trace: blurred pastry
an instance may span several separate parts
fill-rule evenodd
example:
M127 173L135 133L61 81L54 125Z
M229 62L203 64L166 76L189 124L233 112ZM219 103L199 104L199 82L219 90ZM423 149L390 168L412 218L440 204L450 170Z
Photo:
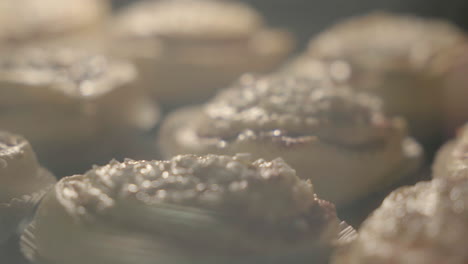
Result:
M340 225L333 205L316 197L311 182L299 179L294 170L281 159L266 161L261 159L255 161L247 154L232 156L210 156L181 155L166 161L141 161L127 160L122 163L114 161L105 166L94 168L83 175L77 175L62 179L51 192L47 194L40 206L34 220L22 239L23 250L29 258L43 264L70 263L113 264L192 263L310 263L340 240Z
M80 38L85 38L94 33L103 27L103 23L110 8L109 0L43 0L39 1L35 0L2 0L0 3L0 45L12 46L45 43L52 41L63 41L70 38L69 43Z
M317 69L309 66L310 72L306 71L307 66L301 66L309 63L307 59L322 61L325 65L325 69L330 72L331 78L338 82L349 82L352 88L375 94L383 99L385 109L389 114L402 116L407 118L411 134L424 143L431 147L440 143L444 122L443 106L444 102L444 81L445 71L439 62L435 62L436 58L458 46L466 42L466 38L464 32L448 22L403 15L396 15L378 12L367 15L349 19L330 28L311 40L308 51L293 64L299 75L304 76L318 74Z
M410 187L403 187L395 191L385 199L382 205L364 223L360 229L358 238L350 245L342 249L337 255L333 264L439 264L463 264L468 263L468 206L468 179L436 179L431 182L422 182Z
M451 137L455 136L457 130L466 123L468 122L468 105L466 101L468 97L468 77L468 40L462 45L460 45L446 52L440 54L434 59L433 68L442 74L443 78L443 93L444 107L443 111L444 115L444 133L446 137Z
M4 53L0 55L0 122L0 128L22 134L29 139L45 165L60 176L77 173L97 162L108 162L113 156L116 150L122 148L138 135L153 128L158 119L158 110L153 103L132 86L136 73L133 64L100 55L74 49L50 49L33 48L29 49L21 49L9 54Z
M458 137L442 146L437 155L434 162L433 169L433 178L452 177L465 177L468 181L468 124L466 124L464 128L460 129Z
M298 171L299 176L313 180L318 195L339 205L353 201L415 172L421 160L422 152L418 144L407 136L405 123L397 118L389 118L382 113L379 102L376 98L360 93L356 93L345 87L337 87L327 82L285 77L281 75L257 78L250 75L244 75L238 83L220 93L204 106L184 108L169 115L161 127L159 142L162 153L166 158L173 155L190 153L199 154L234 154L240 152L252 153L255 157L271 159L277 157L282 157Z
M174 104L200 101L210 96L216 89L227 85L243 73L248 71L259 72L267 71L273 68L292 50L293 42L290 35L280 30L267 28L262 17L254 10L245 4L235 1L211 0L169 0L155 1L147 0L133 4L123 10L112 23L113 39L111 47L117 55L133 59L141 73L139 85L149 91L160 101L165 104Z
M13 235L17 232L22 222L32 215L35 206L45 193L55 182L54 176L47 170L40 166L32 149L30 144L23 137L0 130L0 231L0 248Z

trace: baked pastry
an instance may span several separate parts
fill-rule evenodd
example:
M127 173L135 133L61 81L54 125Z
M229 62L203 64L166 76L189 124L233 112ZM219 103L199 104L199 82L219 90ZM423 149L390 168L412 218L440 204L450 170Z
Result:
M455 136L457 130L466 123L468 122L468 105L465 100L468 96L468 91L466 84L468 81L467 77L468 67L468 40L463 44L453 48L449 51L441 54L436 58L434 60L434 66L443 76L444 107L443 111L444 115L444 132L447 138Z
M360 228L358 238L350 245L343 248L332 263L337 264L401 264L405 263L420 264L464 264L468 262L467 240L468 234L468 179L452 178L450 179L435 179L430 182L422 182L410 187L403 187L395 191L385 199L382 205L364 223Z
M454 177L465 177L468 181L468 123L460 130L457 138L443 145L437 154L433 166L433 178Z
M396 15L380 12L376 12L367 15L349 19L330 28L311 40L308 50L303 57L322 61L328 65L327 69L332 72L332 78L340 82L349 82L352 88L375 94L382 98L387 112L393 115L400 115L407 119L411 133L428 146L435 146L441 140L444 123L444 86L446 73L450 67L441 63L442 59L436 59L467 41L464 32L448 22L431 19L426 19L404 15ZM307 75L306 71L302 70L298 74Z
M105 166L94 168L83 175L77 175L62 179L52 191L48 193L39 207L32 224L22 238L23 251L32 259L43 264L68 263L115 264L142 263L284 263L308 263L340 239L338 219L333 204L317 198L309 181L300 180L293 169L280 159L270 161L254 160L247 154L233 156L211 156L179 155L167 161L141 161L127 160L121 163L114 161Z
M34 43L35 44L48 42L52 40L57 41L72 37L73 40L77 40L78 36L83 37L95 32L100 28L110 8L110 4L108 0L43 0L39 1L33 0L2 0L0 4L0 45L11 45L15 46Z
M298 77L299 78L306 78L319 81L326 81L341 86L351 86L355 84L350 81L352 70L350 66L346 61L340 60L328 60L315 58L306 54L302 54L287 61L277 72L277 74L281 74ZM361 91L366 93L366 90Z
M110 153L122 148L139 134L152 128L158 119L158 112L155 104L131 86L136 74L133 65L127 62L96 54L74 49L51 49L31 48L18 50L13 53L0 55L0 127L24 135L36 149L43 164L61 176L80 172L79 168L86 168L99 161L108 162L115 153Z
M115 53L134 60L140 73L140 86L151 92L163 104L173 104L198 101L208 97L218 88L225 86L236 79L242 73L251 71L258 72L268 71L274 67L288 55L293 45L291 36L281 30L266 28L263 19L255 10L245 4L233 1L213 0L171 0L153 1L141 1L126 8L117 16L112 24L113 40L111 44Z
M204 154L211 153L220 154L251 153L257 158L271 159L277 157L282 157L298 171L298 175L313 180L318 195L339 205L350 202L395 181L418 168L422 153L419 145L407 136L405 123L397 118L389 118L382 113L379 102L376 98L360 93L356 93L345 87L337 87L327 82L281 76L255 77L245 74L238 83L220 93L204 106L184 108L169 115L161 127L159 143L162 154L166 157L178 154Z
M45 193L55 182L54 176L47 170L40 166L32 149L30 144L23 137L0 130L0 229L0 248L12 236L18 231L23 220L31 216L34 208L37 203Z

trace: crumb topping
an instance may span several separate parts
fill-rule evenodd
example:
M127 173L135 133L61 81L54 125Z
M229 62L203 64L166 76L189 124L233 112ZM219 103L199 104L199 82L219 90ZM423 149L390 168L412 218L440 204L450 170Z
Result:
M337 223L335 208L332 204L319 200L314 193L310 182L299 179L294 170L281 159L266 161L261 159L253 161L248 154L238 154L234 157L213 155L202 156L184 155L177 156L167 161L141 161L127 160L121 163L114 161L105 166L95 168L82 175L65 178L57 184L56 191L58 199L70 214L81 219L93 219L110 214L118 218L125 218L115 211L123 204L132 203L131 208L141 208L135 214L146 215L164 206L173 206L184 208L183 211L200 210L218 215L225 222L233 223L257 233L261 230L268 230L288 236L321 238L322 233L329 232L328 227L330 223ZM120 214L126 214L123 210Z
M29 144L28 143L24 138L5 132L0 131L0 158L5 157L3 156L21 155L23 151L25 145Z
M141 161L127 160L121 163L114 161L105 166L94 168L79 178L66 180L61 191L65 198L76 204L87 207L93 211L98 211L110 206L122 199L126 199L131 196L146 204L167 203L197 207L214 210L231 210L233 206L241 208L249 214L263 214L266 210L270 214L291 214L307 209L315 198L310 183L305 182L296 177L295 171L291 168L281 159L277 159L270 162L263 160L251 161L249 156L239 155L233 157L212 155L203 156L181 155L167 161ZM281 202L275 203L269 202L272 198ZM258 200L249 198L254 195ZM281 203L284 197L286 203Z
M411 187L403 187L392 193L364 224L360 231L360 237L356 248L360 248L364 250L350 251L356 256L375 255L396 257L401 254L403 258L411 256L412 251L415 258L421 252L420 258L424 260L424 252L441 256L447 256L468 257L466 253L466 239L468 233L468 181L464 179L436 179L431 182L423 182ZM374 252L367 252L373 243L379 249ZM405 250L399 252L400 248ZM362 247L357 246L362 244Z
M222 92L206 105L201 116L195 121L198 135L204 137L216 137L226 140L238 137L242 134L265 134L273 136L287 136L292 137L315 136L322 140L348 145L356 145L379 141L395 128L391 120L382 113L380 102L374 97L364 94L354 92L346 87L338 87L326 82L303 78L277 77L269 77L255 78L251 76L245 76L237 84Z
M117 21L117 25L116 29L122 36L147 37L159 37L171 39L235 39L248 37L262 25L262 18L255 11L245 4L230 1L208 0L197 1L191 0L178 0L172 1L164 0L162 1L146 1L135 5L124 11Z
M70 49L53 49L30 48L20 50L10 54L6 54L0 58L0 81L30 86L34 86L49 87L68 96L81 98L90 97L97 97L108 92L113 89L134 79L136 73L134 67L126 62L116 61L101 55L89 54L78 50Z
M443 147L447 149L446 153L440 153L438 158L438 162L436 162L436 170L433 177L452 177L459 178L457 177L468 179L468 125L465 125L459 132L457 139L448 143Z

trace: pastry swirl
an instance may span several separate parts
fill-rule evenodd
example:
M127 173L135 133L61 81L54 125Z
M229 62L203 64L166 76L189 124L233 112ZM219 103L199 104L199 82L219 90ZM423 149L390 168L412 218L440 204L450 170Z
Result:
M35 218L34 234L38 257L44 263L59 263L64 260L80 263L85 260L89 263L128 263L110 253L122 246L133 247L123 241L139 241L147 243L140 253L129 248L123 248L128 258L137 258L140 263L153 263L158 260L164 260L168 263L202 263L215 255L228 261L245 258L286 254L305 249L311 253L317 248L331 246L338 238L338 219L333 205L317 198L310 183L297 177L294 170L281 159L269 161L252 159L247 155L225 156L209 155L205 156L181 155L166 161L141 161L127 160L121 163L114 161L102 167L96 167L84 174L62 179L43 201ZM98 251L98 243L110 243L108 250ZM123 244L114 244L111 239L118 234ZM75 233L70 241L67 234L60 233L61 229ZM94 237L104 239L97 242L91 242Z
M374 185L396 168L408 163L415 164L420 159L421 151L417 145L407 138L405 125L401 120L386 117L382 112L377 99L368 95L355 93L345 87L337 87L327 82L281 76L254 78L245 75L237 84L221 92L211 101L201 107L184 109L177 111L168 117L162 127L159 141L163 153L168 156L185 153L225 153L248 152L259 158L264 157L281 156L298 170L299 174L311 178L317 187L316 189L319 194L336 203L348 201L364 194L357 190L338 192L333 186L338 181L349 182L354 177L366 177L365 185ZM373 167L359 166L364 160L366 164L380 164ZM340 164L342 170L331 164Z

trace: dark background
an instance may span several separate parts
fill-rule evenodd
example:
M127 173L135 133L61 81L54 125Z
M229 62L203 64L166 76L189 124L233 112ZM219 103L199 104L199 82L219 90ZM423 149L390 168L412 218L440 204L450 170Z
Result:
M299 40L299 43L303 46L309 38L326 27L343 18L364 13L375 10L383 10L404 13L409 13L427 17L434 17L447 19L468 30L468 0L368 0L284 0L243 0L243 2L247 2L253 6L265 16L270 25L286 28L295 33ZM120 7L128 3L135 2L139 0L114 0L116 7Z

